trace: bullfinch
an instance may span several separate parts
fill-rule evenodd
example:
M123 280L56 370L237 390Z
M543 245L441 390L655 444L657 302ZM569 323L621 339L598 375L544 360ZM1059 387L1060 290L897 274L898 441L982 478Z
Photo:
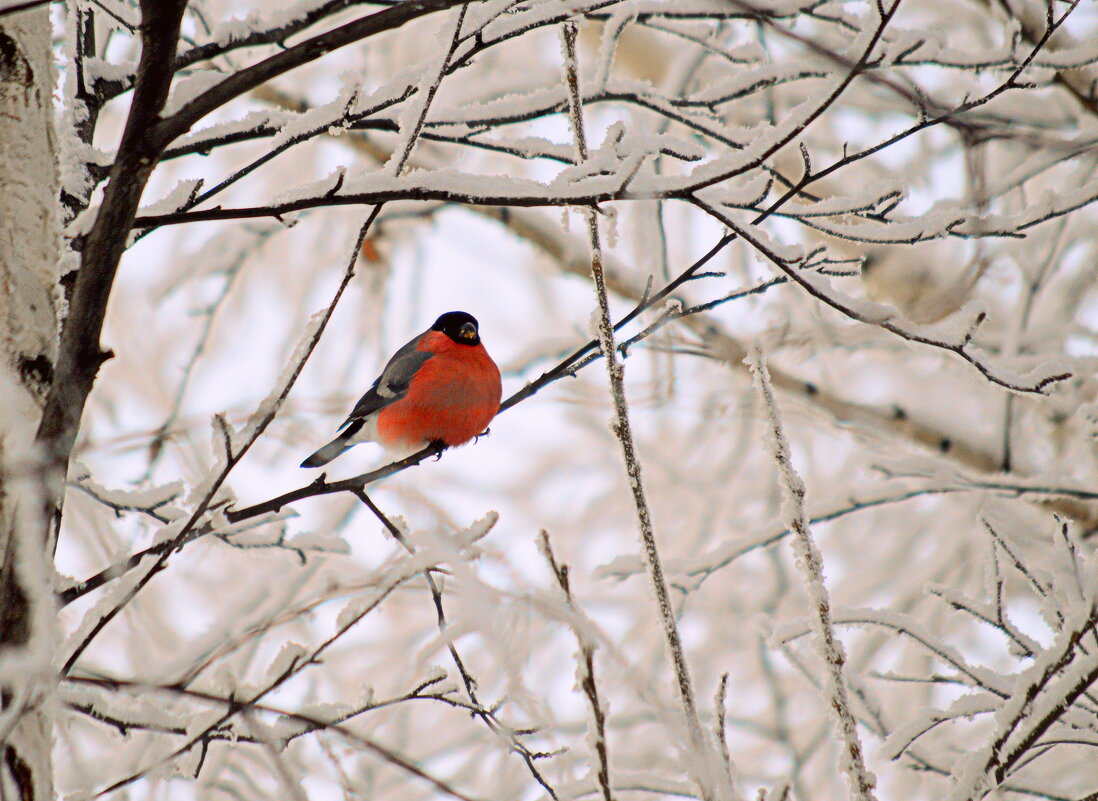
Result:
M311 468L323 466L352 446L367 441L376 442L391 450L417 450L430 444L452 447L464 444L482 433L499 410L501 395L501 380L498 368L481 343L477 320L467 312L455 311L442 314L430 328L407 343L392 356L380 375L357 403L341 426L339 435L307 458L300 467Z

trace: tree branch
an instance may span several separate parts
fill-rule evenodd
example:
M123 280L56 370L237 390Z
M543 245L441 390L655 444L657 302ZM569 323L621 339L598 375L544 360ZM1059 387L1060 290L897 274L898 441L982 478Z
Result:
M809 597L813 606L814 643L826 667L824 683L827 689L829 703L846 754L840 761L840 768L846 773L851 794L864 801L875 801L874 787L877 781L864 764L863 750L849 702L844 677L845 656L842 644L836 639L831 619L831 604L824 581L822 558L811 536L804 508L805 485L792 464L789 446L783 429L762 351L756 345L748 365L755 377L756 387L769 424L769 437L779 472L784 499L783 504L788 527L793 533L798 565L804 573Z
M231 472L274 418L318 343L339 301L354 275L354 267L363 242L380 209L376 206L367 217L360 229L342 280L328 306L314 322L311 330L307 331L300 353L295 354L290 369L281 382L250 418L243 431L243 442L234 448L233 437L222 417L214 418L221 425L225 451L221 465L207 480L207 486L201 500L175 536L162 545L156 560L141 579L124 594L123 598L102 615L86 636L69 655L61 671L63 676L69 672L79 657L99 633L147 584L157 573L164 569L171 554L196 536L194 531L209 509L220 489Z
M606 363L613 406L612 429L620 444L631 491L642 544L642 555L655 593L666 642L673 664L691 747L697 760L690 769L704 799L736 795L730 783L720 791L715 787L710 757L711 748L700 724L690 675L660 558L633 438L624 386L624 369L617 357L596 214L594 208L584 208L583 212L588 232L591 257L591 270L597 303L599 344ZM578 164L588 159L580 96L575 44L577 29L573 21L563 23L561 34L564 54L564 68L569 100L569 116Z
M43 452L51 495L47 500L50 519L60 514L66 470L86 402L101 364L113 355L101 349L100 340L108 300L142 192L156 164L160 149L147 137L166 101L172 77L172 65L186 0L142 0L141 53L134 96L104 198L91 230L86 239L67 314L62 327L57 363L35 439Z
M493 712L484 708L476 693L476 681L469 672L451 637L446 637L447 648L464 685L474 715L482 720L494 734L523 759L532 776L554 801L558 800L558 794L539 771L534 760L538 756L529 750L517 737L513 729L501 723ZM409 554L413 555L417 552L400 530L374 503L365 492L360 489L351 491L375 516ZM436 611L438 627L441 634L445 636L448 624L444 609L442 593L429 570L425 570L422 574L430 590Z
M398 28L417 18L458 5L482 0L408 0L318 35L274 55L250 67L240 70L189 102L171 116L159 121L149 135L160 151L187 131L198 121L214 110L260 85L295 68L316 60L335 50L380 33Z

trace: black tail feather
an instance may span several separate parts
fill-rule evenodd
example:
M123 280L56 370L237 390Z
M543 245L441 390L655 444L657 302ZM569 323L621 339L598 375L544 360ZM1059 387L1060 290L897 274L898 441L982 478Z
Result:
M311 455L300 464L300 468L314 468L324 466L348 449L350 446L346 444L346 434L342 434L319 449Z

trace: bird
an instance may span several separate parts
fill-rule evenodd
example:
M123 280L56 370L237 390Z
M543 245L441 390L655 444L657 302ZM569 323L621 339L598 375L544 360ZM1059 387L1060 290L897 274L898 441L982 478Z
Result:
M320 448L301 463L302 468L322 467L354 445L369 441L377 442L388 450L410 452L431 445L441 448L462 445L482 434L499 409L501 397L500 371L481 343L478 321L465 311L453 311L440 315L431 327L405 344L391 357L380 375L356 404L332 441Z

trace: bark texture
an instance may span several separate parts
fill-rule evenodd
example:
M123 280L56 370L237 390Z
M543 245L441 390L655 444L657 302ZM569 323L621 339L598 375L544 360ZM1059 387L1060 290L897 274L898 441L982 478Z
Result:
M0 707L0 799L52 799L51 742L52 655L55 609L48 567L52 546L42 511L41 474L32 444L56 355L57 315L55 300L59 256L58 169L51 97L54 84L48 7L0 18L0 193L0 407L5 411L0 418Z

